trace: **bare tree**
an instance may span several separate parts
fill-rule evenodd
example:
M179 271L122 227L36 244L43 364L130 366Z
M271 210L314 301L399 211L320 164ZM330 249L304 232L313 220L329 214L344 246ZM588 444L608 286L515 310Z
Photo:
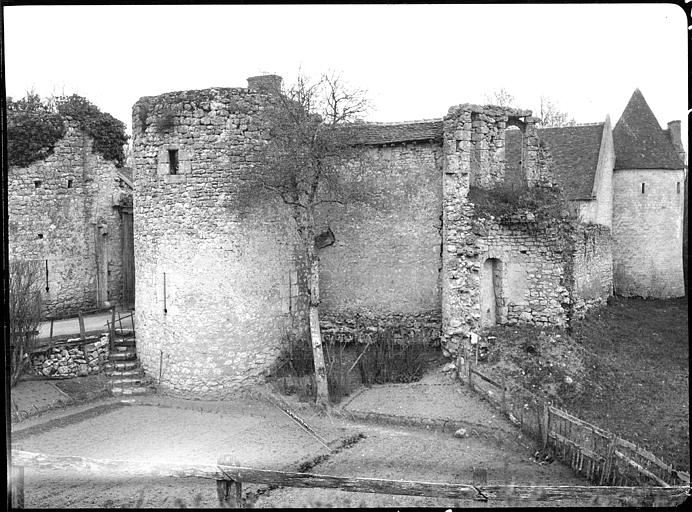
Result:
M327 378L319 321L319 270L320 250L334 242L334 236L330 228L318 234L317 208L323 203L344 204L349 201L349 192L345 186L344 169L357 170L362 154L354 138L356 123L369 107L364 90L349 88L339 76L331 74L312 82L300 73L296 83L289 88L277 92L275 105L266 111L270 129L269 141L251 174L245 179L253 186L248 188L250 195L259 188L277 197L290 208L309 273L308 278L309 310L309 329L314 360L318 405L329 406Z
M495 105L502 107L516 107L516 102L515 97L511 94L504 88L499 89L495 90L489 94L484 94L484 100L490 104Z
M27 353L32 347L36 334L36 330L39 324L41 312L40 268L36 262L26 261L12 261L10 265L9 288L10 352L11 375L10 380L11 387L15 385L29 361Z
M541 120L540 125L544 127L550 127L573 126L576 124L574 118L567 113L559 110L556 104L547 97L542 95L540 98L540 111L539 116Z

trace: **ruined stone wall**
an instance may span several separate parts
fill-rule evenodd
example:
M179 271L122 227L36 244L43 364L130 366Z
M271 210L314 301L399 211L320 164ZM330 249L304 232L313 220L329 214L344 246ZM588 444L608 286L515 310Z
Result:
M88 310L120 302L122 291L122 275L120 219L117 207L121 192L115 164L92 152L93 141L72 125L68 125L65 136L57 142L52 155L25 168L9 167L8 190L9 260L36 260L42 269L43 291L43 314L59 317L75 314L80 310Z
M539 143L535 129L535 120L528 111L465 104L450 108L443 121L443 157L442 161L443 183L443 196L442 273L441 280L442 302L442 342L451 353L457 353L468 333L480 328L480 270L482 263L479 258L478 233L475 233L473 205L469 202L468 193L472 182L482 188L490 188L504 178L504 131L510 123L522 129L521 168L521 180L529 186L537 186L545 181L549 166L540 166L538 160Z
M503 225L487 220L478 220L472 230L481 235L476 243L479 266L479 289L484 290L483 282L492 277L487 275L489 269L485 262L490 258L497 260L500 270L493 284L494 300L488 302L481 293L479 304L481 326L487 316L489 307L495 307L496 323L512 325L522 323L544 326L565 326L567 321L566 305L569 301L570 292L565 285L565 268L563 260L564 243L559 228L543 224L527 223Z
M573 250L573 275L574 281L572 297L574 318L583 317L586 312L593 307L604 305L613 292L613 263L612 240L610 229L604 226L594 225L585 225L578 228L575 233L576 239Z
M682 265L682 235L684 196L684 170L650 170L616 170L614 174L614 201L612 230L614 239L614 280L615 292L622 295L663 298L684 296L684 283Z
M180 92L142 98L133 107L135 182L134 222L136 265L136 312L138 355L146 372L158 380L160 374L162 388L177 395L220 398L242 385L256 381L275 360L285 336L292 326L292 320L301 323L301 267L294 256L295 242L290 212L275 203L245 201L239 195L243 177L248 176L268 135L261 113L271 100L271 94L252 89L238 88ZM170 151L178 151L178 174L171 174Z
M416 142L395 144L371 148L365 158L369 164L358 174L358 185L367 191L362 199L352 201L344 205L330 205L321 209L319 216L323 223L330 226L336 238L335 244L322 250L320 270L321 304L320 313L326 331L350 332L357 318L368 318L372 328L395 324L399 328L407 328L420 324L437 324L438 333L441 303L439 278L441 235L441 147L439 143Z

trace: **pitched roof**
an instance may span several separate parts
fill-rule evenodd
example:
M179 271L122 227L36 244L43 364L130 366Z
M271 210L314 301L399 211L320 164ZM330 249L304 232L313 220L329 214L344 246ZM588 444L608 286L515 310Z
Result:
M681 169L685 166L678 157L669 138L659 124L640 90L636 88L613 131L613 135L616 157L614 169Z
M443 131L443 123L442 119L427 120L395 123L365 123L351 126L355 131L355 138L357 143L371 145L426 140L441 140Z
M585 199L591 199L592 190L598 162L604 123L538 129L537 132L540 139L552 156L554 165L555 179L564 192L567 198L572 200ZM520 164L521 154L521 132L517 130L506 130L505 135L506 174L510 180L521 172Z

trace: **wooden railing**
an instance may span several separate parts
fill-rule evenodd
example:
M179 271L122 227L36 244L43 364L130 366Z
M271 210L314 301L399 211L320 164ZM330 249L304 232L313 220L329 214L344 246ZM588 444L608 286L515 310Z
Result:
M690 484L689 473L678 471L650 452L606 430L602 429L550 404L527 390L515 389L510 393L503 378L500 382L467 365L467 380L471 388L483 395L491 402L499 406L502 412L525 432L540 440L544 450L568 465L578 474L598 485L615 485L619 486L642 485L671 486Z
M301 488L328 488L342 491L446 498L484 502L491 504L541 502L574 499L592 503L595 498L625 504L679 506L690 494L690 486L653 487L488 485L486 471L474 471L474 482L469 484L425 482L368 478L355 478L316 474L254 469L240 466L228 455L220 457L216 465L161 464L136 461L121 461L85 458L73 456L56 456L13 449L11 453L12 474L10 490L13 507L24 508L24 467L115 475L127 475L139 477L194 477L216 480L218 503L223 507L243 507L242 484L248 483Z

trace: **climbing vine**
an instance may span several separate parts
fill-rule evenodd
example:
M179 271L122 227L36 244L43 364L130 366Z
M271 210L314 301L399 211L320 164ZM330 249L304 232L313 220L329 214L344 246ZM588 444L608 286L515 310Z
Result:
M36 94L28 93L26 97L17 101L8 98L7 121L8 154L10 165L26 166L51 154L55 145L65 134L65 121L70 119L76 122L80 130L90 136L94 142L94 151L102 155L105 159L115 161L118 168L124 164L125 158L123 147L127 142L124 123L101 111L87 99L77 95L57 97L45 100Z

